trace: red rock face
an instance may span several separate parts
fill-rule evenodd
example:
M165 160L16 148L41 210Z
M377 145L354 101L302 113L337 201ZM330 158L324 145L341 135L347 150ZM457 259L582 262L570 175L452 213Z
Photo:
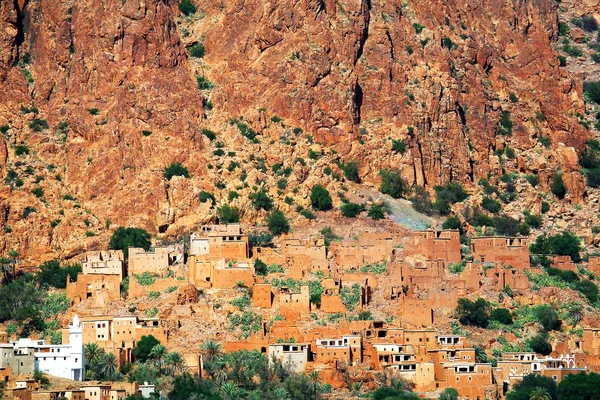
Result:
M361 126L377 137L407 138L412 149L405 175L412 182L427 186L454 179L474 183L490 171L489 156L506 141L514 148L525 151L535 146L539 132L552 137L554 143L579 146L588 135L573 119L565 115L566 110L582 110L581 87L560 68L551 44L557 37L557 7L554 1L524 1L514 8L506 2L454 1L373 2L364 0L335 2L315 1L263 3L257 2L230 2L223 7L210 5L203 9L208 16L201 23L211 24L219 16L218 23L206 30L207 59L217 66L211 75L222 87L216 102L223 104L229 114L251 117L259 106L314 133L319 141L339 144L338 149L354 157L369 160L372 169L397 165L400 160L387 156L368 146L350 146L348 142L356 141ZM508 139L497 134L501 111L510 111L514 134ZM546 123L532 123L531 119L539 110L546 115ZM517 95L519 102L515 105L508 100L510 91Z
M155 231L161 223L161 209L170 207L162 173L165 167L174 161L184 162L191 173L202 175L202 143L199 124L203 117L202 99L187 63L186 54L177 33L172 5L165 1L149 0L78 1L69 6L64 2L39 0L29 2L23 12L22 31L18 30L16 11L5 1L0 7L2 62L0 66L0 124L12 127L6 134L12 148L22 142L35 149L35 157L25 157L22 161L9 149L8 163L12 169L17 160L42 170L45 164L52 164L61 175L62 185L45 188L46 204L33 200L37 212L23 221L22 210L27 204L28 180L20 191L2 187L5 206L9 209L7 220L14 233L1 247L15 246L29 253L48 254L82 239L72 237L74 226L49 230L49 220L73 221L73 216L60 216L59 211L69 207L61 198L68 194L76 199L80 210L100 228L106 220L123 225L132 223ZM35 118L47 120L49 128L36 133L27 126ZM16 65L16 41L21 33L25 40L19 48L21 63ZM0 150L0 172L8 164ZM22 107L37 107L37 114L23 112ZM30 55L30 65L22 62L25 52ZM25 240L42 240L38 247ZM31 76L31 82L27 82L24 70ZM144 137L142 130L153 133Z
M583 194L584 183L572 154L556 155L560 144L579 147L589 136L572 114L583 111L581 84L560 67L553 46L557 38L557 4L550 0L525 0L513 5L500 0L484 1L432 0L354 1L308 0L195 2L200 11L195 18L181 18L175 0L83 0L71 3L46 0L0 2L0 126L10 127L0 140L0 174L4 179L10 170L17 171L23 183L0 186L0 223L10 227L10 234L0 229L0 254L15 247L33 262L105 244L111 224L141 226L155 233L193 225L207 216L207 204L198 204L197 193L212 182L201 181L207 174L200 124L216 129L229 119L243 116L257 131L268 125L266 113L282 118L287 126L298 126L320 143L333 146L344 159L360 160L361 177L368 184L377 184L379 168L399 168L408 183L428 187L455 179L472 186L481 178L497 179L507 167L500 164L494 152L511 146L519 157L510 170L520 173L538 173L545 189L556 170L563 169L571 194ZM210 98L215 107L207 121L194 74L206 74L215 85ZM183 42L203 41L207 50L203 65L189 62L180 35L184 27L191 33ZM193 177L166 182L161 172L173 161L183 162ZM271 164L295 156L275 147L252 145ZM298 183L313 182L309 168L298 166L294 174ZM404 139L409 146L405 155L391 152L391 139ZM499 127L503 111L512 123L511 134L501 134ZM537 140L542 135L552 138L552 149L545 149ZM17 145L28 145L31 153L17 156ZM45 190L41 200L31 193L38 186ZM49 128L31 129L45 119ZM27 206L36 210L23 218Z

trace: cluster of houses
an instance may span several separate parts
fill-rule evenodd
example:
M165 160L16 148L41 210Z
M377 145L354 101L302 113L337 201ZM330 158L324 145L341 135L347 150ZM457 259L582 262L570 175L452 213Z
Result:
M500 291L507 286L516 291L530 288L527 272L531 269L527 237L472 237L469 246L461 245L459 231L418 231L409 236L392 233L364 233L351 240L327 241L321 236L283 238L279 247L250 247L248 234L237 224L204 226L190 236L189 249L186 255L182 244L149 249L128 248L127 263L121 250L88 252L81 257L82 271L75 282L67 282L66 295L73 305L83 302L93 310L121 296L120 289L123 279L129 279L128 297L138 297L192 284L199 289L226 289L244 286L250 289L253 308L278 317L247 338L223 343L225 351L256 350L281 361L297 372L319 371L321 378L338 388L345 384L349 370L361 366L377 372L389 370L413 382L417 391L427 392L450 387L457 389L461 398L480 399L501 397L524 376L534 372L545 375L559 382L566 374L600 370L600 328L585 329L580 342L559 344L550 356L544 357L531 353L505 353L494 367L488 363L477 362L474 347L463 337L434 329L441 310L455 309L459 299L484 289ZM63 333L64 346L49 346L40 341L23 340L0 346L13 355L8 366L0 359L0 368L11 367L14 374L30 373L33 369L76 380L83 378L82 344L95 343L116 356L121 365L132 361L132 350L142 336L151 334L168 346L170 329L178 329L176 321L189 315L190 304L173 310L168 319L108 315L77 318ZM328 326L313 323L314 315L347 316L369 309L377 293L382 294L390 318L383 320L342 319ZM197 349L183 355L189 371L202 373L202 359ZM254 266L259 258L264 264L280 266L266 277L257 275ZM318 280L323 290L318 303L312 301L308 280ZM553 262L556 268L577 271L577 266L564 257L554 257ZM273 277L288 278L304 282L296 287L273 285ZM600 257L590 257L587 269L600 275ZM155 276L153 282L141 285L138 278L143 275ZM15 361L29 351L33 358L29 361ZM354 303L350 305L345 295L351 290L354 294ZM63 357L63 361L52 364L52 357Z

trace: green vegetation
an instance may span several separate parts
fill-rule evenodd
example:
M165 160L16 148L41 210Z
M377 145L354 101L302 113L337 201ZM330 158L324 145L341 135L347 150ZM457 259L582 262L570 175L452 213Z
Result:
M228 204L225 204L217 208L217 216L220 223L224 224L231 223L235 223L239 222L240 217L238 208L229 206Z
M198 89L201 90L209 90L213 88L214 86L208 79L206 76L196 76L196 80Z
M556 235L551 236L541 235L537 237L535 242L529 248L531 253L545 256L551 254L570 256L571 260L576 263L581 261L580 252L582 251L579 240L575 235L569 232L564 231Z
M483 198L482 203L482 207L486 210L492 213L498 213L501 209L501 205L498 201L486 196L486 197Z
M38 282L42 285L46 285L58 288L65 288L66 286L67 276L74 283L77 279L77 274L82 271L81 265L76 264L63 266L62 268L58 260L46 262L40 265L40 269L36 276Z
M501 115L499 120L498 133L505 136L509 136L512 134L513 124L511 120L510 113L507 111L502 111Z
M369 208L368 212L368 216L374 220L379 220L384 219L386 215L386 211L384 207L385 206L374 204Z
M347 286L342 287L340 291L340 295L342 302L348 311L353 311L359 303L361 299L361 293L362 289L358 283L354 283L351 287Z
M31 123L30 121L29 127L35 132L40 132L49 128L48 121L44 119L40 119L34 118Z
M320 211L326 211L332 209L332 199L327 189L322 186L318 184L313 187L311 191L310 198L311 204L314 209Z
M128 228L120 227L115 230L109 242L109 249L115 250L119 249L123 250L126 259L128 256L128 248L133 247L142 248L146 250L150 249L151 244L150 240L151 236L148 232L140 228Z
M508 309L502 308L496 308L491 311L490 316L491 319L505 325L510 325L513 323L513 319L512 315Z
M196 7L192 4L190 0L181 0L179 3L179 9L184 15L188 16L196 12Z
M399 170L395 169L380 169L379 174L382 179L380 188L380 192L389 195L393 198L400 198L408 191L408 187L406 183L402 178Z
M362 204L350 203L350 202L341 205L340 209L344 217L353 218L358 216L361 212L365 210L365 206Z
M468 193L463 189L461 184L457 182L451 182L443 186L435 186L434 188L436 192L436 200L432 207L442 215L447 215L450 213L450 209L453 204L464 201L465 199L469 197Z
M407 149L407 145L405 141L397 139L393 139L392 142L392 152L394 153L405 154L405 153Z
M205 54L205 48L203 44L201 43L195 43L195 44L189 47L188 50L191 57L198 58L203 58Z
M199 200L201 203L205 203L209 201L213 204L215 204L216 200L213 194L203 190L199 193Z
M360 183L360 179L358 169L359 163L356 161L348 161L350 162L339 164L340 167L344 173L344 176L349 180L356 183Z
M243 136L249 139L250 141L254 143L258 143L257 137L256 139L257 134L250 126L243 122L237 119L234 119L230 121L230 125L235 125Z
M249 195L249 198L252 203L253 207L257 210L261 210L270 211L273 207L273 201L268 195L264 189L254 192Z
M269 214L266 219L267 225L271 233L277 236L286 233L290 232L290 226L288 221L284 213L280 210L275 210Z
M554 174L553 180L551 186L551 192L558 198L562 200L565 196L567 192L567 189L565 184L563 180L562 173L558 172L555 176Z
M600 81L585 81L583 84L583 91L585 96L588 100L597 104L600 104Z
M137 282L142 286L149 286L153 284L156 280L154 276L148 272L145 272L141 274L134 274L134 276Z
M165 179L169 180L174 176L182 176L186 178L190 177L188 170L179 162L173 162L165 169L164 174Z
M466 298L459 298L456 310L459 320L462 325L467 325L476 326L484 328L488 327L490 316L490 305L486 300L479 298L474 302Z

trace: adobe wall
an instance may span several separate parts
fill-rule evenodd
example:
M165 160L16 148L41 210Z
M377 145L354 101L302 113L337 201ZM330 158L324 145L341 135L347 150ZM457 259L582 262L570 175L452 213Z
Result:
M447 263L453 263L460 262L461 258L460 247L460 233L456 230L439 231L427 230L414 232L406 243L403 252L404 257L408 257L421 258L427 260L433 260L440 259Z
M495 387L492 383L492 369L491 365L485 364L479 364L475 366L475 372L471 373L456 373L451 363L446 370L446 379L445 381L446 387L453 387L458 391L460 397L477 398L483 399L492 397L491 394L495 391Z
M294 293L282 291L279 295L279 305L280 313L286 320L291 321L307 318L311 310L309 290L308 286L302 285L299 293Z
M117 275L85 275L79 272L76 282L71 282L67 277L66 296L71 302L71 306L77 304L87 299L90 299L94 302L89 306L98 307L103 306L105 301L114 300L120 298L120 284L121 278Z
M418 327L428 327L433 325L434 321L434 315L432 307L426 301L405 297L402 301L402 309L401 320L403 325L407 324Z
M519 269L530 267L528 244L528 240L524 238L490 237L471 238L471 252L475 260L479 261L482 263L490 262L508 266L512 266Z
M345 313L348 311L344 305L341 299L340 295L336 294L328 295L323 294L321 297L321 301L320 310L325 313Z
M167 274L169 265L169 255L170 251L168 247L157 247L148 251L141 248L136 248L130 247L128 250L128 276L132 277L136 274L142 274L145 272L162 276Z
M252 292L252 302L254 307L268 309L272 308L274 296L272 292L271 285L267 283L258 283L253 285Z
M576 273L578 272L577 267L577 265L572 262L570 256L563 256L553 255L555 256L551 256L551 260L552 264L553 267L564 271L571 271Z
M82 272L85 274L96 274L119 275L122 279L124 272L124 256L122 250L109 250L105 251L94 251L85 253L81 258Z
M600 276L600 256L589 256L588 261L588 270L595 274L595 275Z
M252 287L253 283L253 271L249 270L237 269L234 268L230 269L214 269L213 274L212 287L224 289L225 288L232 288L236 287L238 282L242 282L246 287Z

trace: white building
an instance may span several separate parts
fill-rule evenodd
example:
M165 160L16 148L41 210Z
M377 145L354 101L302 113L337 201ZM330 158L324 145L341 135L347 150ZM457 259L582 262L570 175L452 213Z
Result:
M46 344L44 340L34 340L23 338L10 343L16 351L23 349L33 349L34 363L35 371L39 371L57 377L81 381L84 379L84 360L82 330L82 326L76 314L72 322L69 326L69 344L54 345L50 344Z

